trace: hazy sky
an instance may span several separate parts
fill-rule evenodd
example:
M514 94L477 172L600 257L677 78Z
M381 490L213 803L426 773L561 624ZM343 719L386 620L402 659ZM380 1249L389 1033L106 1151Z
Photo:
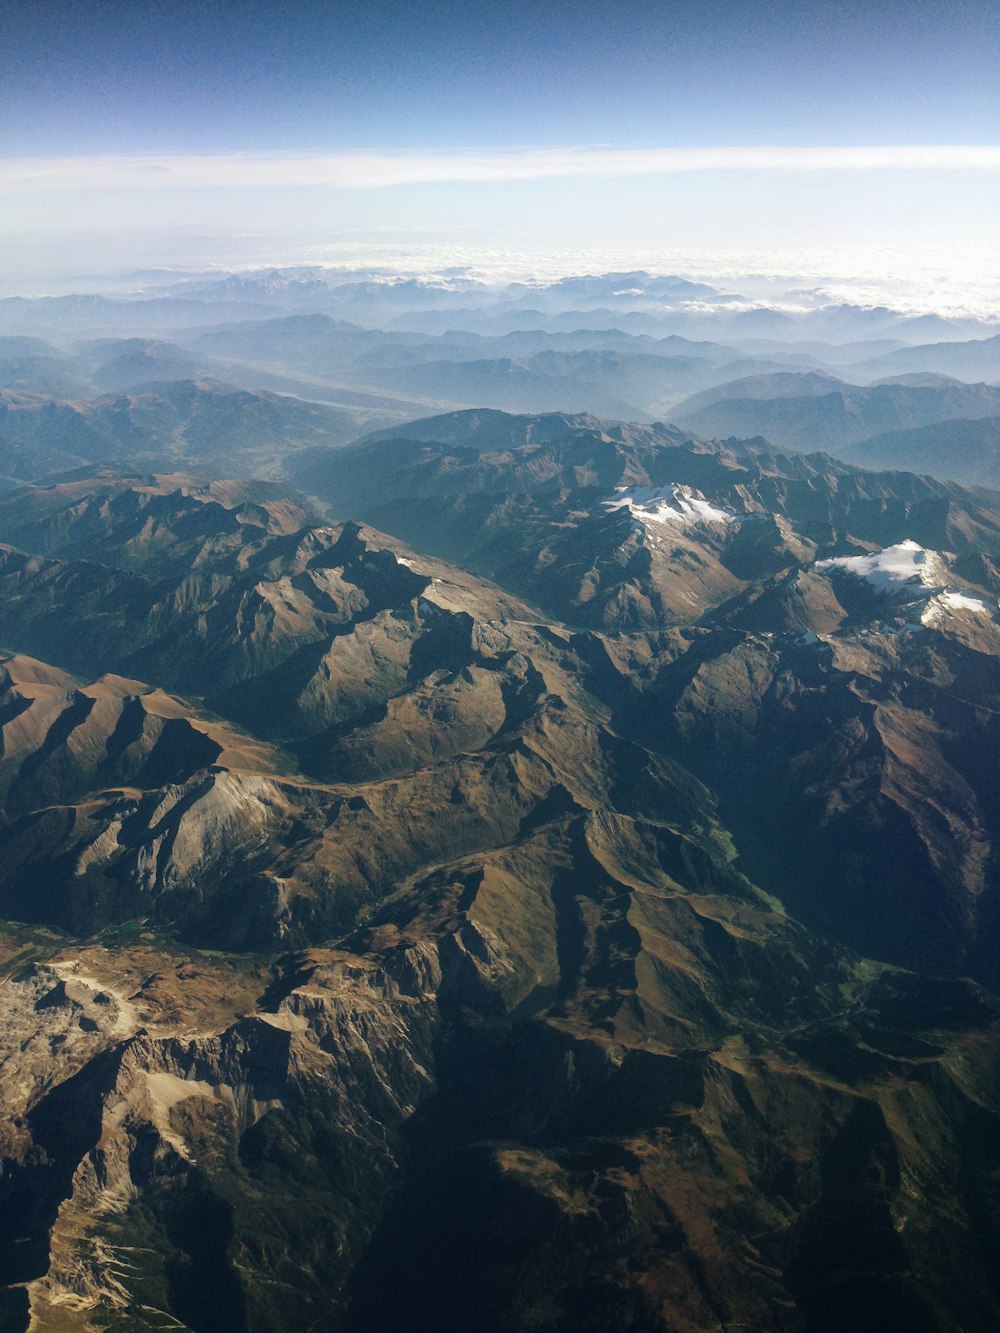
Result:
M948 4L677 2L488 4L418 3L225 3L7 0L0 12L0 233L7 255L0 281L9 288L37 274L135 263L285 262L322 245L381 243L531 250L710 246L780 251L790 246L932 245L947 263L988 256L1000 226L1000 146L1000 27L997 0L949 0Z

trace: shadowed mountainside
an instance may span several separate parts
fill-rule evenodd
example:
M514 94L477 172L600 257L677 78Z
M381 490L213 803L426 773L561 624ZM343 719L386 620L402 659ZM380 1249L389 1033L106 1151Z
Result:
M370 1333L427 1316L437 1329L658 1330L987 1330L1000 1315L993 1251L1000 1236L996 968L1000 681L1000 515L985 494L903 473L877 474L752 443L707 444L665 427L610 427L590 417L521 419L477 412L343 450L302 454L300 482L346 520L324 525L301 497L266 484L104 473L14 492L0 504L0 904L4 913L0 1245L6 1327L49 1329L331 1330Z
M967 486L1000 487L1000 415L974 420L948 420L910 430L891 431L859 442L844 452L844 457L859 466L875 469L913 469L956 480Z

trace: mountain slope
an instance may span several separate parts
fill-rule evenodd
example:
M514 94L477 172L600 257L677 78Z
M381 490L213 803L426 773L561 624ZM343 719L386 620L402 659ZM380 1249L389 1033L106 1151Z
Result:
M393 516L414 545L352 520L329 527L274 485L104 473L14 493L0 507L0 532L30 548L0 550L0 743L1 1067L0 1312L9 1327L274 1332L312 1327L369 1333L427 1318L440 1330L708 1330L739 1325L798 1333L988 1329L1000 1316L994 1253L1000 1235L996 967L1000 680L1000 518L985 495L910 474L868 474L825 457L784 455L761 442L712 446L665 427L610 427L592 418L511 419L475 412L303 459L303 476L329 499ZM510 580L509 589L441 559L455 550Z
M965 485L1000 489L1000 415L974 420L948 420L912 430L889 432L861 441L844 452L844 457L862 467L918 470L937 477L953 479Z
M221 558L225 551L238 551L262 536L290 535L319 515L304 499L266 482L234 480L207 482L184 473L161 475L131 473L99 468L81 469L72 480L18 488L6 502L0 502L0 539L24 549L68 559L87 557L98 561L105 557L117 567L139 571L150 565L160 574L183 573Z
M962 380L973 383L979 381L996 382L1000 377L1000 334L992 337L959 341L946 341L899 348L876 359L869 359L857 368L870 373L886 375L896 373L931 371L953 375Z
M1000 410L1000 389L983 384L948 384L934 387L887 383L862 388L831 383L824 393L822 377L788 375L738 381L686 400L672 409L671 416L682 426L703 436L765 437L779 447L803 450L827 450L835 454L872 436L896 430L913 429L956 418L973 419L996 416ZM796 379L802 382L803 392L796 392ZM775 392L768 391L773 377Z
M0 473L22 480L36 480L93 462L158 463L191 464L219 472L234 467L238 475L272 471L280 458L298 448L319 443L339 443L356 432L356 419L351 413L262 391L244 392L201 381L176 381L146 386L142 392L130 395L109 395L85 402L65 402L34 393L0 392Z
M964 552L995 550L1000 518L986 503L954 486L907 474L873 475L823 457L782 454L761 441L707 444L668 426L609 425L586 417L503 418L474 411L413 424L410 439L376 435L340 451L302 451L287 469L304 488L326 499L337 513L353 512L417 545L496 578L570 623L623 628L648 628L683 623L737 592L747 581L776 571L821 549L831 555L856 543L892 544L909 536L933 548Z

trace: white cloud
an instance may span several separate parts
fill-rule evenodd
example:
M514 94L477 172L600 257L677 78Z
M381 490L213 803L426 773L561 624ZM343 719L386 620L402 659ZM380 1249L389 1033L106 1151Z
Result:
M537 149L500 152L449 152L410 154L327 154L239 153L208 155L101 155L57 158L12 158L0 161L0 193L16 193L268 187L289 188L316 186L362 189L441 182L501 182L595 176L621 177L696 172L777 172L781 173L919 171L962 171L1000 173L1000 146L946 146L666 148L653 149L573 148Z

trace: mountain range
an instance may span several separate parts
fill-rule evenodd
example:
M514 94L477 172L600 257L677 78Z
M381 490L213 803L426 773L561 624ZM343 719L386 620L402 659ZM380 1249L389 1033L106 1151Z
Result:
M839 312L841 341L822 341L785 315L784 339L730 326L721 297L709 327L724 337L705 338L702 323L686 324L685 305L705 305L679 281L657 283L638 273L552 284L540 310L526 304L525 291L506 303L510 329L485 333L453 304L476 290L479 315L498 312L496 293L469 283L395 283L380 279L329 287L314 271L222 279L219 292L271 292L275 307L237 303L238 317L222 324L212 282L180 304L204 307L205 318L184 325L165 317L174 295L110 302L128 313L129 333L143 310L149 315L143 336L80 337L109 303L106 298L52 298L57 341L45 341L31 331L49 305L27 301L8 311L13 332L0 338L0 382L4 411L0 437L0 478L30 482L80 464L111 461L155 468L193 465L226 473L278 475L283 456L301 443L344 443L425 415L472 407L523 413L591 413L617 421L670 422L704 438L762 436L780 448L810 452L821 449L864 464L869 443L903 431L936 428L917 442L919 467L940 478L1000 487L989 445L967 425L1000 414L995 337L923 343L885 337L887 314ZM381 318L386 300L447 320L442 328L377 326L341 317L363 311L363 290L377 303L363 319ZM684 335L652 317L654 298L674 311ZM610 291L639 309L587 305ZM871 444L873 466L893 465L880 442ZM913 340L926 325L896 322L895 330Z
M438 1329L695 1330L988 1329L1000 1314L994 1251L1000 1234L996 848L1000 832L1000 496L906 472L881 473L758 440L708 441L671 426L478 409L382 430L350 445L295 440L282 479L265 482L101 465L11 490L0 500L0 889L3 973L0 1259L6 1327L383 1330L426 1318Z
M996 489L1000 478L1000 417L990 416L970 419L964 418L942 421L929 426L891 431L860 441L844 452L844 457L864 467L880 469L915 470L935 475L952 477L967 485Z
M1000 407L1000 387L942 381L935 376L932 383L895 382L859 387L819 374L784 374L745 378L693 396L673 409L672 418L688 429L708 437L733 435L743 438L762 435L781 447L802 450L822 449L838 452L888 431L919 428L960 419L970 420L996 416Z
M811 284L751 276L731 283L636 270L510 282L455 268L421 275L307 265L279 270L131 273L87 293L0 301L0 1330L366 1333L426 1326L447 1333L718 1333L985 1333L1000 1324L1000 1083L997 1079L1000 793L1000 372L995 321L849 304Z
M247 392L207 381L177 380L153 383L138 392L106 394L91 399L65 400L30 391L0 390L0 472L7 480L31 481L102 461L193 465L223 475L234 465L245 474L268 474L282 457L301 446L353 438L358 422L354 415L328 406L259 390Z

